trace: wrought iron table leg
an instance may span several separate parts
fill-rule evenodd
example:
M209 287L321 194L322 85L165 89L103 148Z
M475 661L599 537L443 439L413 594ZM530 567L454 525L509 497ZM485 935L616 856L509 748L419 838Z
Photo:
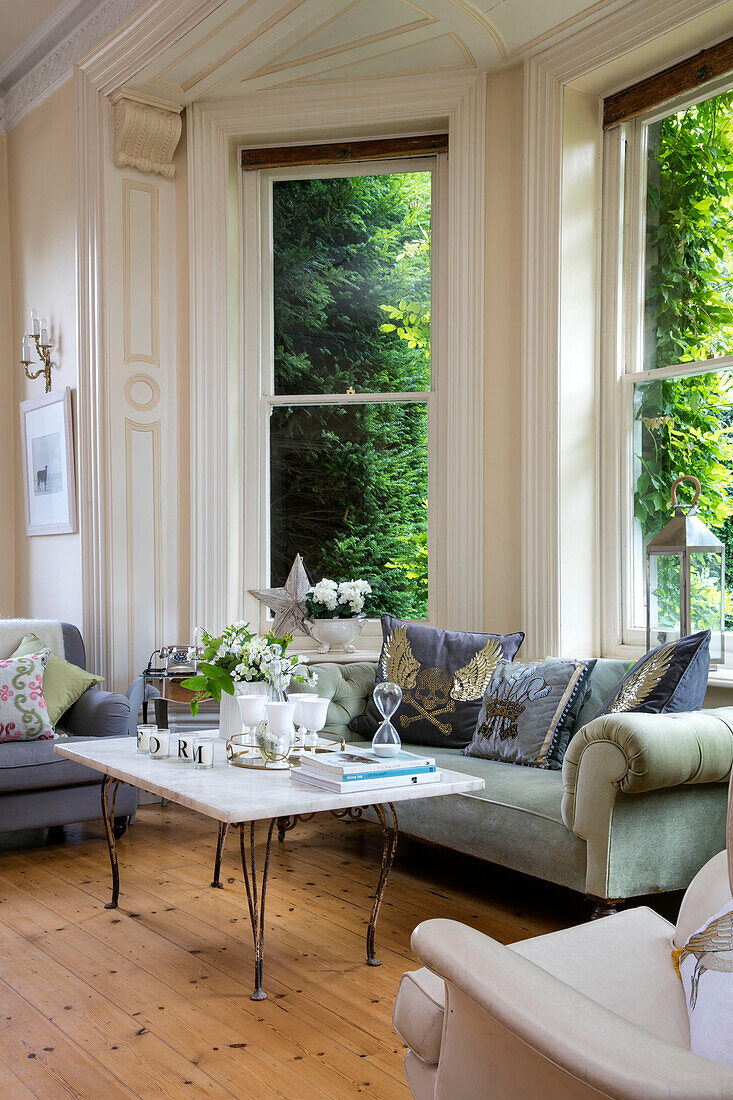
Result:
M306 814L298 814L280 817L276 819L278 831L278 840L283 843L286 833L291 830L299 823L310 821L315 815L315 813L310 813Z
M219 827L213 880L211 884L212 888L224 889L221 880L221 869L223 852L229 827L229 823L225 822L220 822Z
M392 866L397 845L398 833L397 817L394 804L389 803L382 805L377 804L372 807L377 815L382 829L382 854L379 880L367 931L367 964L371 966L378 966L382 963L375 955L374 948L375 930L388 877ZM391 813L391 824L389 817Z
M250 822L250 864L248 869L244 834L246 823L239 823L241 859L253 936L255 956L254 987L251 999L257 1001L266 999L267 995L262 987L264 951L264 930L266 893L272 837L276 819L272 818L268 823L266 846L261 885L261 889L258 893L255 848L255 821Z
M119 874L114 827L114 811L116 795L120 780L104 775L101 786L101 797L102 813L107 837L112 876L112 900L104 905L106 909L117 908L119 895Z

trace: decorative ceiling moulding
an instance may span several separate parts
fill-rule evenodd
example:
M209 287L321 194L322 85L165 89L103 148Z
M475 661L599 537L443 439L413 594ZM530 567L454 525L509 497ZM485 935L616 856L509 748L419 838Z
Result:
M74 64L143 4L146 0L105 0L82 22L5 93L0 105L0 132L6 133L30 111L41 103L72 75Z
M120 168L131 167L143 172L157 173L168 179L174 178L175 170L172 159L181 136L182 122L179 110L143 102L137 97L121 94L111 98L114 108L114 164Z
M421 75L451 71L487 71L500 65L507 53L503 38L486 17L467 0L332 0L224 0L214 13L152 62L138 70L131 85L142 94L171 95L187 104L201 100L226 99L287 86L295 82L310 86L330 79L385 79L407 73Z

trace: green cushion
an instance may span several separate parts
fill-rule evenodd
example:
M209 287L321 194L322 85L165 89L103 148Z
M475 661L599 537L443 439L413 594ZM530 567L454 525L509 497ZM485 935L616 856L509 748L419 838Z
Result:
M578 715L572 730L573 735L595 717L602 706L632 666L634 661L600 658L596 662L589 681L590 690Z
M49 720L53 726L57 725L62 716L80 697L88 688L100 683L103 677L93 675L50 652L43 678L43 689ZM11 656L16 657L28 656L39 653L46 648L39 638L33 633L28 633Z

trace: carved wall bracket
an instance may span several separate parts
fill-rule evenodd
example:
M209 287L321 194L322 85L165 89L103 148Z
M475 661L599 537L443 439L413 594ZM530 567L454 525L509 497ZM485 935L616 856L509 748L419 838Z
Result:
M144 172L155 172L169 179L175 175L175 169L172 159L181 135L182 123L179 109L150 104L121 95L114 100L114 162L117 167L132 167Z

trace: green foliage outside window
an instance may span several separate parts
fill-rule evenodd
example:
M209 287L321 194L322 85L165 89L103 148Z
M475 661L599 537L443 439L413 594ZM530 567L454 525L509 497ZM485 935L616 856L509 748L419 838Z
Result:
M430 389L429 321L430 285L430 173L280 181L273 186L275 392L281 394L367 393L423 391ZM423 581L427 528L427 409L423 403L377 403L297 406L274 408L271 418L271 583L283 583L296 552L302 553L313 579L364 577L375 589L366 610L372 614L384 611L411 618L427 618L427 585Z
M649 128L645 333L645 367L663 367L733 354L733 93L727 93L670 116ZM680 474L696 474L702 485L698 514L726 545L729 626L733 625L733 440L733 377L729 371L637 384L635 396L639 471L635 488L635 513L646 543L669 519L668 503L671 484ZM702 570L693 583L693 613L700 623L713 620L717 591ZM668 569L659 575L657 591L661 622L678 603L677 580Z

